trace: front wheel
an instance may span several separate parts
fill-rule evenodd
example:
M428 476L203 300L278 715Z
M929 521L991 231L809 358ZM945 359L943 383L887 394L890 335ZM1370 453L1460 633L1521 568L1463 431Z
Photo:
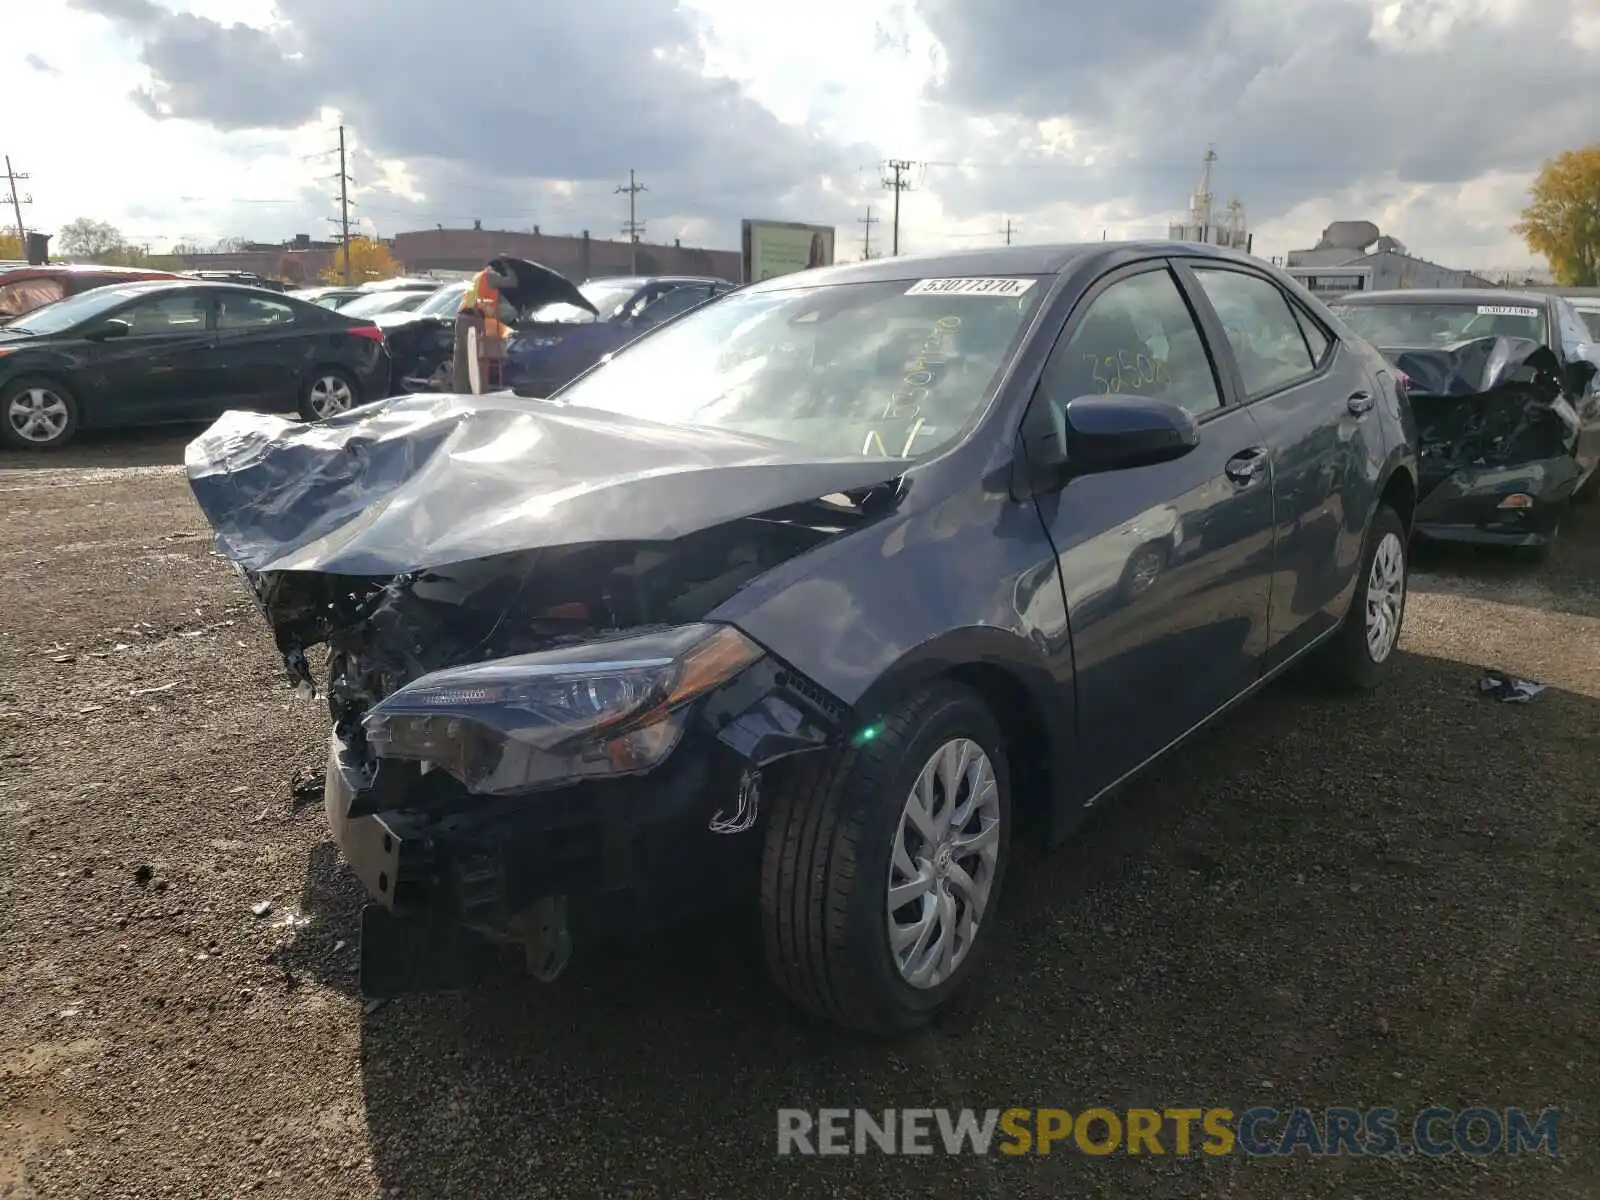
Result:
M1404 617L1409 568L1407 531L1398 514L1390 507L1382 504L1375 514L1368 535L1356 592L1342 626L1329 643L1325 663L1334 682L1362 690L1375 687L1381 680L1397 646Z
M15 381L0 392L0 433L5 443L17 448L40 450L59 448L69 442L76 431L78 420L78 407L75 399L69 390L49 379L25 378Z
M812 774L798 773L777 797L765 835L760 902L768 963L777 985L799 1006L847 1027L874 1034L902 1034L926 1024L980 982L1009 851L1012 804L1005 745L994 716L978 694L951 681L923 688Z

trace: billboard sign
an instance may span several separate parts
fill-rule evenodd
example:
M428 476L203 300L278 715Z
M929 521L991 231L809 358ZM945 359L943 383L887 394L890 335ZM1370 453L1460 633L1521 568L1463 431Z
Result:
M813 267L833 265L836 231L835 227L789 222L746 219L742 223L743 283L757 282Z

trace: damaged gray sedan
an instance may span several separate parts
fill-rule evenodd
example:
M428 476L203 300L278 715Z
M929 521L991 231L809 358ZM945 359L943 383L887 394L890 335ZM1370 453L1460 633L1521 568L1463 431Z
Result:
M392 398L312 425L231 412L188 448L193 493L266 616L291 679L306 693L325 688L332 724L324 798L333 835L373 900L363 913L361 987L371 997L466 985L515 961L550 979L588 937L647 928L704 903L743 895L759 907L772 976L799 1005L852 1027L890 1033L919 1027L983 978L1015 826L1059 842L1095 802L1250 692L1303 660L1358 688L1381 681L1401 633L1417 475L1410 422L1389 366L1280 271L1219 248L1156 243L1021 248L818 269L749 286L648 333L547 400L426 395Z
M1420 484L1417 533L1432 540L1505 547L1536 559L1549 553L1569 503L1591 499L1600 487L1600 389L1596 381L1600 354L1576 311L1560 296L1481 289L1407 289L1351 295L1334 304L1331 311L1378 348L1398 371L1418 424Z

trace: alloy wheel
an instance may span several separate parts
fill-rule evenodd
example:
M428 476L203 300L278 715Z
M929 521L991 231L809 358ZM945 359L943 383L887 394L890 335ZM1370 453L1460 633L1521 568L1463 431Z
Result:
M318 378L312 383L309 393L309 407L316 418L323 419L347 411L353 406L354 395L350 385L338 376L329 375Z
M1399 537L1391 532L1383 535L1374 554L1367 583L1366 602L1366 639L1369 655L1374 663L1384 663L1393 651L1399 635L1405 595L1405 549Z
M999 789L994 768L983 748L970 739L957 738L940 745L922 768L908 795L895 831L887 891L889 945L901 977L914 988L930 989L950 979L974 946L993 888L999 856L1001 811Z
M7 409L7 419L13 431L23 440L37 444L47 444L56 440L64 433L69 421L69 410L62 397L48 387L32 387L21 391L12 397Z

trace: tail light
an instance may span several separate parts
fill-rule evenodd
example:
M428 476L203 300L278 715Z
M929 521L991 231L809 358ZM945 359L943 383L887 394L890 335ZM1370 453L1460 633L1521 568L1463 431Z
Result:
M349 330L352 335L374 341L382 344L386 341L383 332L377 325L363 325L354 327Z

